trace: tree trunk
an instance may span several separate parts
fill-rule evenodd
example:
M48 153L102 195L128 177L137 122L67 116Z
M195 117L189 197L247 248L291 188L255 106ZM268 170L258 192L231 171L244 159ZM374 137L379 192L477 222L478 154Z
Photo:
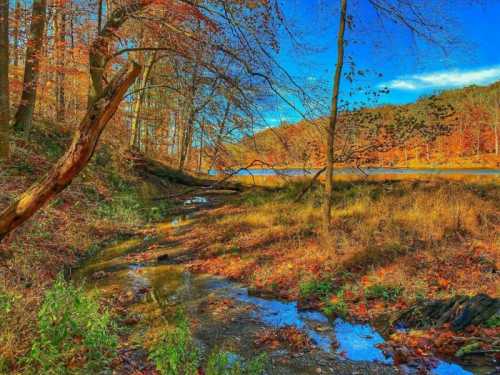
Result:
M8 78L9 66L9 4L9 0L0 0L0 160L7 159L9 158L10 150L10 133L9 96L9 76Z
M499 117L500 109L500 101L497 93L497 99L495 102L495 122L494 126L495 146L495 155L498 156L499 154L499 139L498 128L500 121L500 115Z
M64 0L58 0L58 4L55 16L55 53L57 70L56 71L56 120L59 122L63 122L65 118L65 93L64 89L65 73L65 69L66 31L66 18Z
M16 130L29 131L31 126L36 99L37 82L39 73L40 61L40 55L43 43L43 37L46 20L46 16L47 4L46 0L33 0L32 13L32 17L28 42L26 51L24 75L23 82L23 88L20 103L15 116L14 126Z
M133 115L131 126L131 130L129 143L129 147L132 148L140 149L140 132L139 128L140 116L145 95L145 88L149 79L150 74L156 58L156 53L152 53L149 58L147 62L140 81L139 87L139 91L138 96L134 104Z
M59 160L49 173L36 183L0 214L0 241L10 232L30 218L33 214L47 203L52 198L67 187L86 165L93 154L102 131L117 109L122 100L123 96L140 72L140 66L136 64L130 64L121 70L105 89L102 96L93 101L74 136L71 144L68 150Z
M200 126L200 143L199 152L198 163L197 172L200 173L201 173L203 158L204 137L204 128L202 123Z
M481 124L478 124L477 138L476 143L476 156L479 157L480 153L480 149L481 131Z
M338 36L337 41L337 63L333 83L333 91L327 138L327 151L326 174L325 188L323 208L323 232L325 236L329 233L330 226L332 202L333 184L333 170L335 150L334 147L338 113L338 103L341 77L344 60L344 40L347 6L347 0L341 0L341 5Z
M111 51L110 45L118 29L129 19L130 15L143 9L152 3L152 0L138 0L118 8L110 15L109 20L92 43L89 50L89 64L92 87L85 116L81 122L66 153L62 156L49 173L24 193L0 214L0 241L9 233L27 220L57 194L66 188L86 165L92 156L100 136L106 125L117 109L121 102L125 93L139 75L141 68L137 63L129 63L116 74L109 84L104 87L104 73Z
M21 15L21 7L20 0L16 0L15 5L14 17L13 34L13 65L17 67L19 64L19 50L18 52L19 44L20 33Z

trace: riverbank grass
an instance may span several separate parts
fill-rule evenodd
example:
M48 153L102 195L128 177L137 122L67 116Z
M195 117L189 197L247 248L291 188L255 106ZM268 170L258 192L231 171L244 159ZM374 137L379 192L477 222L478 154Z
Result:
M423 181L388 181L339 182L335 184L330 241L323 241L320 235L322 190L318 184L299 202L293 201L304 186L303 182L290 184L283 188L264 189L246 193L237 201L208 213L190 235L194 247L199 248L199 258L192 263L195 270L211 272L243 280L255 288L280 294L287 298L301 298L305 289L310 289L309 294L317 294L317 304L323 305L325 290L333 296L342 289L351 308L360 303L371 305L391 300L406 305L423 298L447 297L454 294L497 293L493 269L498 255L498 227L500 223L496 202L500 201L500 191L495 183L463 183L439 180ZM392 307L388 305L380 309L371 309L369 314L376 315ZM402 307L392 303L394 309Z

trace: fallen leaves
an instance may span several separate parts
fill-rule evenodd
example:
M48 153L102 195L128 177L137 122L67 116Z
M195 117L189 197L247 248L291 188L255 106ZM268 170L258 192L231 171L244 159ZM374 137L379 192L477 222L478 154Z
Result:
M287 347L294 353L312 350L313 345L307 334L293 326L286 326L278 329L267 328L263 329L256 334L256 338L253 343L258 347L265 346L270 349L276 349L283 346Z

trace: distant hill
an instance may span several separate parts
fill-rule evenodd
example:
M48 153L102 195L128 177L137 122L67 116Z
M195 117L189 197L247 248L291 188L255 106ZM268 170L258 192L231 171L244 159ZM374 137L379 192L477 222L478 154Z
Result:
M500 81L488 86L472 86L460 89L446 90L432 96L422 97L414 103L405 105L385 105L373 108L364 109L355 113L342 113L336 144L336 158L344 164L409 166L419 167L436 165L454 167L500 167L499 148L500 107ZM293 124L283 124L277 127L263 130L252 137L246 137L237 144L227 145L225 152L218 162L222 165L246 165L257 159L277 167L317 167L323 165L326 139L325 127L327 119L321 118L313 121L303 121Z

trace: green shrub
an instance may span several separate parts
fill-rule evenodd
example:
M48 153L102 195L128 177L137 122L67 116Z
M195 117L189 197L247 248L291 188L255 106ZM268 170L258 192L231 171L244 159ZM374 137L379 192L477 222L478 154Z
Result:
M344 299L344 290L339 290L341 291L337 292L335 301L332 299L325 299L325 303L322 309L326 316L333 316L346 317L348 313L348 308L347 304Z
M60 273L53 286L46 294L38 315L38 338L33 342L31 350L26 359L29 369L46 375L73 374L85 374L98 373L107 367L116 354L116 350L118 339L114 333L115 329L108 311L101 311L99 304L94 298L85 295L81 288L76 288L70 283L66 282Z
M14 297L11 295L1 290L0 291L0 317L2 321L5 316L11 311L14 301ZM0 322L0 328L1 326L1 320Z
M178 311L176 318L176 327L164 333L161 337L152 347L148 358L155 363L156 368L161 375L198 375L201 367L200 353L196 346L191 333L187 319L182 311ZM263 375L267 362L267 358L266 354L262 354L249 361L244 361L237 356L229 352L219 351L215 351L208 358L205 368L205 375Z
M388 301L393 301L397 300L399 296L401 296L403 289L402 287L379 284L375 284L370 286L365 289L365 297L368 299L382 299Z
M243 361L237 356L230 352L216 351L209 356L206 368L206 375L260 375L264 374L267 361L267 354L261 354L255 358L247 362Z
M155 364L156 368L161 375L194 375L198 374L199 362L199 352L192 337L188 322L184 315L179 312L177 318L176 327L172 330L167 332L154 344L150 353L149 357Z
M244 194L241 198L241 203L253 207L257 207L267 203L273 200L274 199L274 195L266 191L256 189Z
M331 281L327 280L312 280L304 282L299 284L299 293L301 298L307 298L311 297L324 298L332 294L334 290Z
M500 314L498 313L496 313L488 319L485 323L486 327L491 328L496 328L500 327Z

